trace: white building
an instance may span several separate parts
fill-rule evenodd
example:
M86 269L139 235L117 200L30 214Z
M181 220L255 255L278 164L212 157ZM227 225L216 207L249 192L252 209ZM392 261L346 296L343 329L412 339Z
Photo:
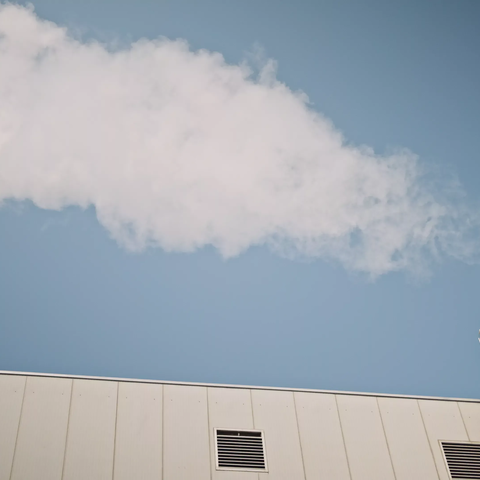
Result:
M0 372L0 480L281 480L446 480L450 478L480 479L480 400L470 400L272 388L190 384L137 380L62 376L8 372Z

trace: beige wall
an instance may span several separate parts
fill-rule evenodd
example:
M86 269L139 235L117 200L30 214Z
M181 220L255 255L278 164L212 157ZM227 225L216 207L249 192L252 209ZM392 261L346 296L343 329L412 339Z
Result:
M243 479L266 480L444 480L449 479L438 440L480 441L480 403L476 402L277 390L167 384L0 374L0 480L84 480L154 480L239 480ZM264 431L268 466L268 473L216 471L215 467L214 428L237 429L259 429Z

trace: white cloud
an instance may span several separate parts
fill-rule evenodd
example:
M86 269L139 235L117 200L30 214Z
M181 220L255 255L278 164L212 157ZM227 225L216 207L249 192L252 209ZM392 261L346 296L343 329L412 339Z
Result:
M236 255L254 245L267 244L284 254L338 260L349 270L368 272L372 276L399 269L415 269L431 256L451 255L470 260L478 243L465 238L468 219L452 201L440 200L439 189L426 185L417 158L408 151L380 157L368 149L349 146L327 118L310 108L307 98L275 80L274 63L268 62L257 79L245 65L228 65L220 54L202 50L193 53L185 42L165 39L137 41L127 49L113 52L96 42L83 43L70 37L66 30L36 17L33 10L13 5L0 6L0 199L31 200L41 208L58 209L71 205L94 206L99 220L120 243L135 250L154 245L170 251L190 251L212 244L226 257Z

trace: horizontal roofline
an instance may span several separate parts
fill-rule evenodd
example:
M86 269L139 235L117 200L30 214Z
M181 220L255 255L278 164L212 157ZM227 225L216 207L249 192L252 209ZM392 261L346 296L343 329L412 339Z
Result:
M0 370L0 375L11 375L41 377L93 380L123 382L187 386L221 388L243 389L258 390L281 391L344 395L350 395L374 397L396 398L407 399L430 400L470 402L473 403L480 403L480 399L473 399L446 397L425 396L393 394L387 394L364 392L341 391L297 388L275 387L242 385L187 382L166 381L147 379L137 379L114 377L107 377L74 375L28 372L8 371Z

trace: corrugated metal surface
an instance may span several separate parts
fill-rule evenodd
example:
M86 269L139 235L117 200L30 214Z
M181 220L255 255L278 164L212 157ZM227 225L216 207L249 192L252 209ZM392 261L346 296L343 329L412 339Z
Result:
M377 399L373 397L345 396L337 396L338 406L352 478L354 480L395 480L392 464L377 403Z
M91 380L74 380L71 403L71 407L68 430L63 480L106 480L112 478L114 459L114 447L117 392L118 383L114 382L102 382Z
M210 480L210 459L208 413L207 400L207 388L201 387L164 385L164 451L163 455L164 469L163 479L176 480L194 479L199 480Z
M0 480L9 480L11 471L15 448L24 392L26 377L13 375L0 375Z
M114 480L156 480L162 477L162 409L163 386L147 384L119 383L115 449Z
M293 392L277 392L262 390L251 391L252 398L254 421L254 427L265 431L266 454L269 473L269 478L277 480L287 480L296 479L300 480L305 478L298 429Z
M438 476L434 461L432 457L430 447L421 416L417 401L412 399L379 398L378 401L396 478L396 480L411 480L417 478L424 480L437 480Z
M449 402L420 400L419 403L426 430L437 467L438 472L441 480L448 480L450 477L447 471L444 456L439 442L440 440L463 441L468 441L468 436L466 432L459 408L456 402Z
M304 462L306 477L313 479L345 480L350 478L348 463L345 450L343 436L338 415L335 395L329 394L320 395L311 393L295 392L296 408Z
M63 463L72 384L72 380L59 378L46 380L37 377L28 377L26 384L26 388L12 474L12 480L35 480L40 479L61 480Z
M448 475L440 441L480 441L480 402L325 393L251 388L164 384L151 382L76 379L42 376L25 376L0 373L0 480L26 480L44 478L51 480L124 480L128 479L153 480L259 480L263 479L328 480L448 480ZM218 471L216 467L214 428L240 430L260 430L264 432L268 472Z

